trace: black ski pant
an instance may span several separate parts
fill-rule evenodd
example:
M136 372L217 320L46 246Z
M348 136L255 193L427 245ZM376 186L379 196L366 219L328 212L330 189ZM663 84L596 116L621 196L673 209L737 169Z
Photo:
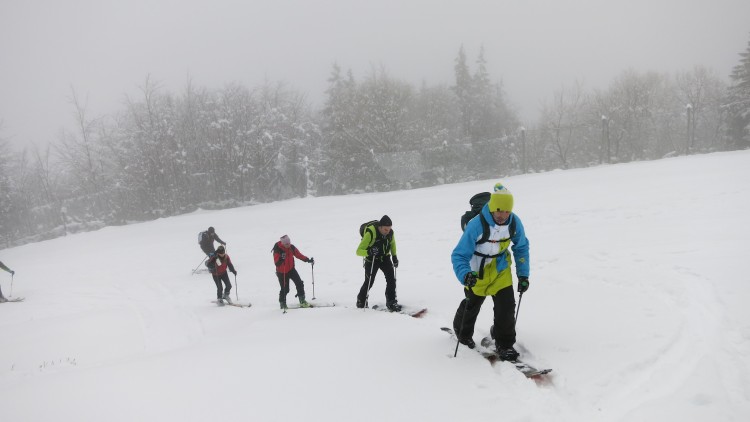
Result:
M385 259L375 259L372 261L365 260L364 268L365 272L365 279L357 297L358 302L364 303L368 295L368 291L373 287L375 276L378 270L382 271L385 277L386 281L385 297L387 303L392 303L397 301L396 294L396 280L394 272L394 268L389 256L386 256Z
M217 276L212 273L212 276L217 288L217 299L223 299L224 295L229 296L229 293L232 287L231 283L228 276L227 272ZM222 281L224 285L223 292L222 291Z
M515 299L513 287L509 286L498 291L495 295L491 296L494 303L494 330L496 345L503 348L512 347L516 340L515 323ZM473 337L475 324L482 305L486 297L477 295L470 289L463 288L466 298L461 301L455 315L453 324L454 330L459 338L466 339Z
M282 303L286 303L286 297L290 290L289 283L290 279L294 283L300 303L305 300L305 294L303 281L294 267L289 272L285 273L280 272L276 272L277 277L280 285L279 302Z
M200 245L202 251L208 256L215 253L215 249L213 245L213 244L209 245Z

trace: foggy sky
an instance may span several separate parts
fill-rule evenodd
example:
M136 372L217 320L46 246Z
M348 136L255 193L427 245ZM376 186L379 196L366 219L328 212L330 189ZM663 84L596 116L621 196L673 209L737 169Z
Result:
M452 84L454 59L463 44L471 69L482 44L493 81L502 81L511 103L520 108L521 116L528 126L538 117L540 103L551 98L554 91L582 80L585 89L604 88L624 70L672 72L691 70L694 65L705 65L725 79L750 40L750 1L746 0L389 0L121 0L0 0L0 138L9 139L13 145L42 144L57 139L60 128L73 129L71 86L88 105L90 116L109 114L122 109L125 94L136 96L147 75L172 92L179 92L190 77L195 85L215 89L236 81L253 88L266 80L282 82L307 94L312 104L321 106L333 62L337 62L344 70L351 69L360 81L375 67L383 66L391 76L418 86L422 82Z

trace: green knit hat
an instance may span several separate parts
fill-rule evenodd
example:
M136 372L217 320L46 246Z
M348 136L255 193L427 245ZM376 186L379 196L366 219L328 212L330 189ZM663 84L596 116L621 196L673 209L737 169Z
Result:
M499 182L495 184L494 189L489 202L489 208L490 212L499 211L506 211L511 212L513 208L513 196L509 190L500 183Z

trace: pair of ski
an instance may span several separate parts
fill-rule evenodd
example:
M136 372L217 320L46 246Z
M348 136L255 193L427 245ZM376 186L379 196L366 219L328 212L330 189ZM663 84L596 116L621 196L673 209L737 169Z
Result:
M239 303L229 302L225 300L217 300L219 299L211 301L211 302L216 304L220 307L225 306L232 306L242 308L248 308L252 306L252 302L245 305Z
M499 361L503 361L494 349L495 345L495 340L488 336L483 338L478 346L474 350L486 359L493 365ZM527 378L538 379L551 372L552 372L552 369L538 369L518 359L508 362L513 364L515 368L524 374ZM457 340L457 337L452 328L446 327L441 327L441 330L450 334L452 338Z
M287 310L298 309L321 308L324 307L334 307L337 305L334 303L308 303L309 306L305 307L303 307L298 304L288 306L285 308L283 308L283 313L287 313Z
M11 302L20 302L24 301L25 298L23 297L16 297L14 298L9 298L5 300L7 301L2 303Z
M416 318L422 318L427 312L427 308L412 308L407 306L403 306L400 311L391 311L385 306L379 304L375 304L370 309L384 312L397 313L407 315Z

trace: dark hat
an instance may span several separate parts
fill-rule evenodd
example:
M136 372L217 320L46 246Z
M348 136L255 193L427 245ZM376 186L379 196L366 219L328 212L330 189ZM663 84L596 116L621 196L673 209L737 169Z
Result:
M214 226L213 228L212 226L208 228L208 232L210 233L214 233L215 231Z
M392 221L389 216L385 215L380 219L379 224L379 226L392 226Z
M216 250L217 253L220 254L225 253L225 249L223 245L220 245Z

